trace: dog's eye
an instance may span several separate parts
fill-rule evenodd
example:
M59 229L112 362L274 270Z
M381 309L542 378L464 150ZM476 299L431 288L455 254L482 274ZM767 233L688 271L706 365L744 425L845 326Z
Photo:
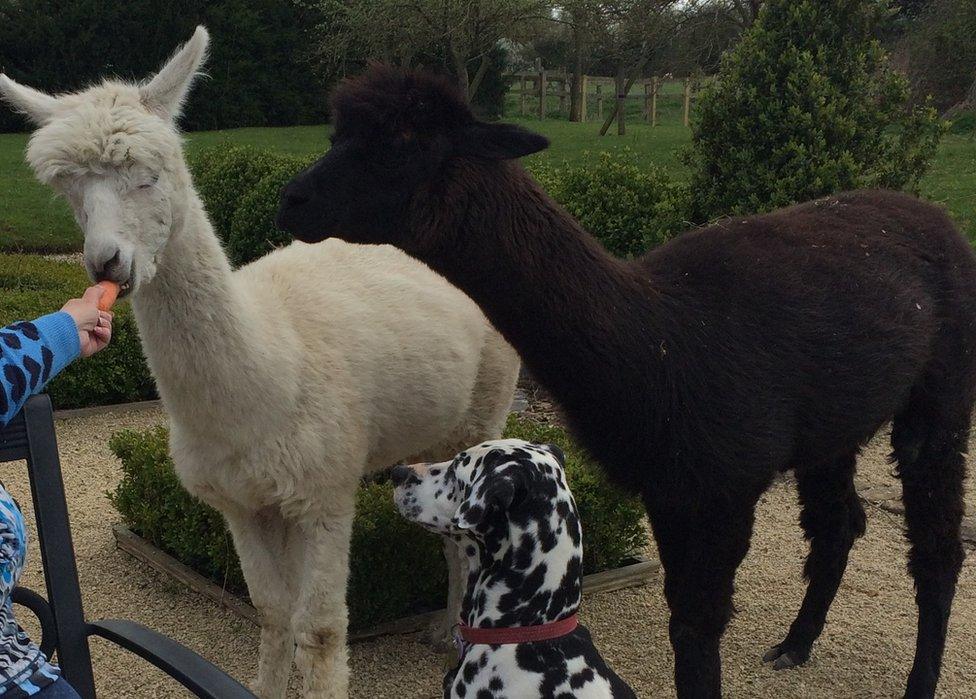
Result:
M143 183L138 186L138 189L142 190L146 190L152 187L158 183L159 177L158 175L154 175L149 182Z

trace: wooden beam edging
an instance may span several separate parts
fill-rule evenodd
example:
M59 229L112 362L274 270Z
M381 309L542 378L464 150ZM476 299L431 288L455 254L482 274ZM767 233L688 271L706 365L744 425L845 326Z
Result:
M254 607L235 595L230 593L153 545L121 524L115 524L112 529L118 548L124 551L158 571L166 574L213 601L255 624L260 625L260 614Z
M260 625L260 614L253 606L236 595L230 593L137 535L121 524L115 524L112 529L118 548L157 571L171 576L195 592L224 607L256 625ZM605 592L641 586L650 583L652 574L660 568L659 561L642 559L635 563L615 569L589 575L583 577L583 592L588 593ZM358 642L385 635L398 635L416 632L426 628L445 610L440 610L406 617L383 623L369 629L351 632L348 638L349 642Z
M162 402L158 399L155 400L121 403L106 405L93 406L71 409L62 409L53 411L55 420L80 418L120 412L136 412L158 408L162 408Z

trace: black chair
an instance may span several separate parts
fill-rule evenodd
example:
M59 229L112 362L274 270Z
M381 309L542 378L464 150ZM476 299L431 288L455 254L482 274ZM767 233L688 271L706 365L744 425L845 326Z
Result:
M42 630L41 646L49 658L56 651L56 659L64 677L84 699L95 699L95 689L88 639L89 635L102 637L142 657L182 684L197 696L215 699L254 698L252 694L232 678L197 654L171 639L134 622L113 619L87 623L84 616L59 459L51 403L46 395L32 397L21 412L0 434L0 462L27 460L48 599L24 588L17 588L13 595L14 603L27 607L39 618Z

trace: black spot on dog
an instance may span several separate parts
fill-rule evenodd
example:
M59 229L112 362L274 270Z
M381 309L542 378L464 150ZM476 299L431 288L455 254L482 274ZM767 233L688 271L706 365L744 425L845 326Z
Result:
M586 683L594 681L594 673L591 668L587 668L573 675L570 679L570 686L574 689L581 689Z

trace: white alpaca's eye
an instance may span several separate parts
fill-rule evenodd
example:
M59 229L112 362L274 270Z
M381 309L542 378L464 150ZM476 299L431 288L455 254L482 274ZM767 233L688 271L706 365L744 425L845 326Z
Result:
M157 176L153 176L149 182L138 185L138 189L142 190L146 190L152 187L157 183L159 179L158 174Z

